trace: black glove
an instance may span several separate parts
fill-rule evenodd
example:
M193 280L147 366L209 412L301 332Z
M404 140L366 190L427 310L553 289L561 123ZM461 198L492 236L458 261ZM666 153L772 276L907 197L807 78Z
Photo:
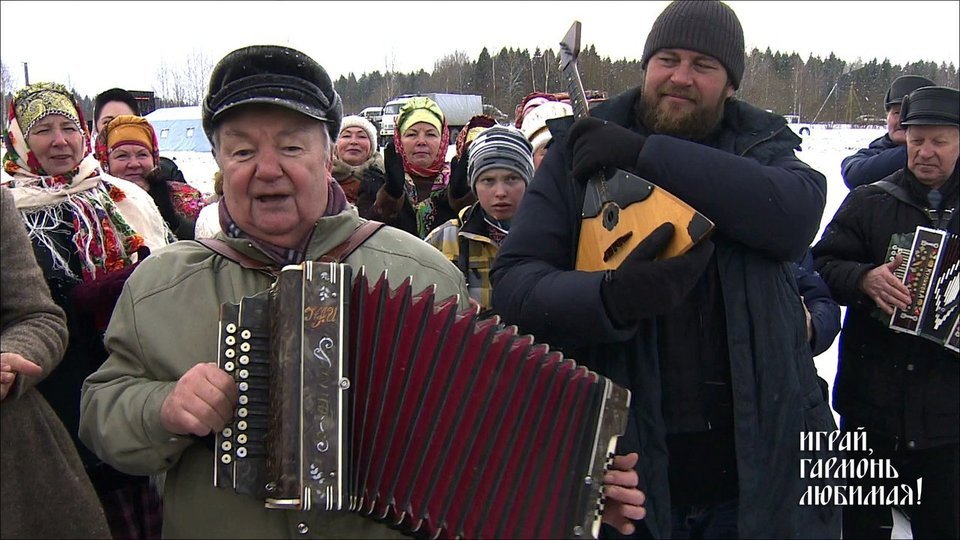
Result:
M590 117L577 120L571 128L568 137L568 145L572 158L572 172L575 179L585 182L604 168L616 168L632 171L645 141L646 137L614 123Z
M164 220L173 228L179 223L179 217L174 207L168 183L159 177L149 178L149 193Z
M467 195L471 191L468 181L468 173L467 175L469 156L469 147L467 147L464 152L461 158L454 157L451 164L451 172L449 186L450 192L450 196L456 199L460 199Z
M616 270L608 271L601 285L601 298L610 318L618 327L626 327L641 319L663 314L675 308L686 296L701 277L714 250L713 243L705 238L683 255L663 260L654 260L656 256L666 248L674 234L674 225L665 222L657 228L633 250Z
M384 149L384 164L386 176L386 181L384 187L386 192L392 197L396 199L402 197L404 193L405 173L402 158L396 151L394 143L390 141Z

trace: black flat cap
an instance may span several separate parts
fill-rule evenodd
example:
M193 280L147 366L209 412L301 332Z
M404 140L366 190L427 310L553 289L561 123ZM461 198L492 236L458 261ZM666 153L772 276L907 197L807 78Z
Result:
M222 114L240 105L259 103L281 106L326 123L331 140L335 140L339 132L342 115L342 103L326 70L308 55L291 48L272 45L256 45L238 49L226 55L213 69L207 93L202 106L202 124L207 137L213 142L212 134Z
M960 126L960 90L952 88L939 86L929 86L915 90L903 99L901 113L901 124L905 126L918 125L939 125Z

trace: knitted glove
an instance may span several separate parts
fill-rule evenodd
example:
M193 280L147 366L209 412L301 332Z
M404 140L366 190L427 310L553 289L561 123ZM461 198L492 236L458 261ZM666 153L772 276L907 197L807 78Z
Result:
M568 144L572 158L572 172L575 179L585 182L604 168L616 168L632 171L645 141L646 137L614 123L590 117L577 120L569 131Z
M455 199L462 198L472 191L469 185L467 172L469 157L469 147L467 147L460 159L454 157L451 163L451 172L449 186L450 192L450 196Z
M394 143L390 141L384 149L384 164L386 175L386 182L384 186L385 191L393 198L401 198L404 193L403 187L405 182L405 173L402 158L397 152Z
M713 242L703 240L683 255L663 260L654 260L656 256L666 248L674 234L674 225L665 222L657 228L633 250L616 270L608 270L601 285L601 298L610 318L618 327L626 327L641 319L663 314L675 308L686 296L701 277L714 250Z

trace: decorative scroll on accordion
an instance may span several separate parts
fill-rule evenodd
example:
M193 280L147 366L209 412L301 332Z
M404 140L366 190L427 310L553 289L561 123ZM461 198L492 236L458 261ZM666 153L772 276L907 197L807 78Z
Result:
M951 350L960 352L960 299L960 237L945 231L920 226L913 232L893 235L888 250L888 261L893 261L898 254L902 255L902 264L893 272L909 289L912 301L906 310L895 309L893 315L887 320L890 328L898 331L921 336L936 342Z
M601 482L617 441L625 428L630 392L509 327L504 328L496 318L479 320L477 308L457 312L457 298L437 299L432 288L415 295L409 279L391 290L384 273L372 287L361 269L353 287L349 265L308 262L284 268L276 284L266 292L221 306L219 365L237 380L241 398L233 420L217 437L214 484L263 499L268 508L348 510L385 520L409 533L450 537L572 537L598 534L602 509Z

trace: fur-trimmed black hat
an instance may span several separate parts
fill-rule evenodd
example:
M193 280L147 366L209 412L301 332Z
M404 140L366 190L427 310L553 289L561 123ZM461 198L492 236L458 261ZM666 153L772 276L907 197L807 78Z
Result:
M228 54L213 68L207 93L202 106L202 124L207 137L213 142L212 134L222 114L240 105L256 103L270 104L284 107L326 123L331 141L335 141L339 133L342 116L342 103L326 70L308 55L291 48L272 45L258 45L241 48Z
M917 89L903 98L901 108L901 125L905 126L920 125L937 125L960 126L960 90L948 87L938 86L928 86Z
M889 111L893 105L900 104L905 96L917 89L928 86L935 86L934 82L924 77L915 75L905 75L897 78L892 82L885 95L884 102L885 110Z
M666 48L676 48L693 50L716 58L725 68L735 89L739 87L745 67L745 48L742 26L735 12L723 2L712 0L677 0L668 5L655 21L645 43L641 62L644 69L651 58L658 50Z

